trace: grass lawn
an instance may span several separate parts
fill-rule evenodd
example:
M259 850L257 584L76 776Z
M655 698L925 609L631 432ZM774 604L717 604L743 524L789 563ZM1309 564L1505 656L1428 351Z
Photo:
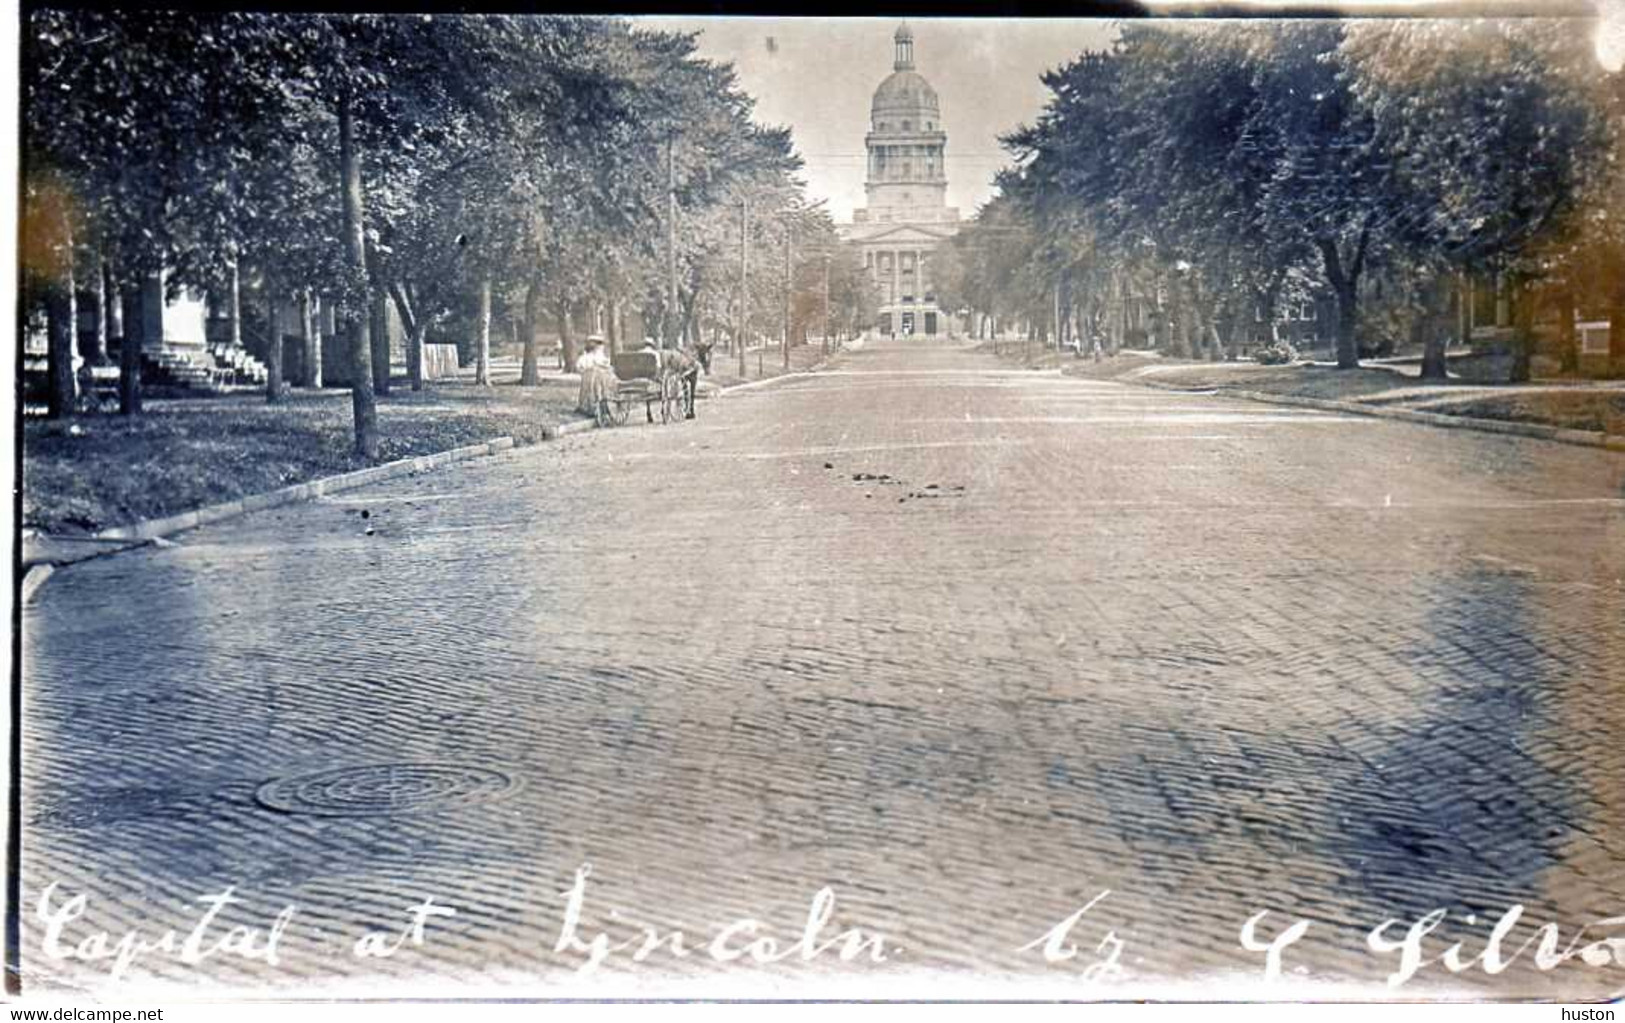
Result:
M1342 371L1328 365L1311 364L1282 366L1266 366L1253 363L1177 363L1144 371L1140 379L1169 386L1201 390L1226 388L1336 400L1353 400L1419 383L1416 378L1383 367L1364 367Z
M150 402L142 416L99 415L63 421L27 420L24 425L22 525L56 533L87 532L187 510L367 466L354 452L349 391L296 390L281 405L268 405L260 393ZM378 402L383 461L421 455L508 435L521 445L541 440L543 426L575 418L576 384L554 380L532 389L504 383L487 389L460 380L434 382L416 394L398 381L391 396Z
M1517 422L1542 422L1569 429L1596 431L1625 436L1625 391L1603 393L1575 389L1572 393L1545 391L1474 396L1460 401L1430 403L1422 407L1426 410L1447 414Z
M1469 381L1427 382L1378 366L1344 371L1321 365L1263 366L1238 363L1209 366L1196 364L1148 374L1138 378L1190 389L1235 389L1303 397L1351 401L1459 416L1552 425L1569 429L1625 434L1625 388L1605 388L1571 384L1484 385Z

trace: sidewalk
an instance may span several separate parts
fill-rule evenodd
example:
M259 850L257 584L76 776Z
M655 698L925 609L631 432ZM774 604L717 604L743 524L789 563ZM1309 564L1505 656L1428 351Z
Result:
M1184 390L1347 403L1372 410L1386 409L1625 436L1625 381L1593 380L1542 380L1527 384L1486 384L1454 380L1444 383L1420 382L1414 364L1369 362L1354 370L1340 370L1325 362L1270 367L1251 362L1202 362L1168 359L1151 352L1126 351L1098 362L1032 346L1035 358L1023 360L1024 346L1019 340L1000 343L1000 358L1024 361L1033 368L1059 369L1069 375Z
M792 346L790 353L790 370L784 369L782 348L776 345L746 348L746 372L742 377L738 372L738 359L735 353L720 349L712 350L711 374L701 377L702 387L707 383L719 388L733 387L740 384L782 376L787 372L794 373L807 371L827 359L821 341L815 339L807 344ZM840 346L832 342L828 358L840 352Z

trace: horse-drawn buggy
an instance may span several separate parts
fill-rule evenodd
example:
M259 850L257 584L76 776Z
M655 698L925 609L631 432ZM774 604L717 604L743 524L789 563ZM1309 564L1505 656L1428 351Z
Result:
M616 354L610 360L617 380L612 391L600 398L595 413L599 426L624 425L628 420L632 409L640 404L644 407L647 421L653 424L657 406L662 424L684 417L693 418L694 384L699 370L693 358L676 349L666 350L644 349Z

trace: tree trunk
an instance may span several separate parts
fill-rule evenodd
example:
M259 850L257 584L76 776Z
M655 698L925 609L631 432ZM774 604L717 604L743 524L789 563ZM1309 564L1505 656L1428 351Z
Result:
M77 405L76 383L73 363L77 331L77 305L74 283L71 235L66 240L51 278L46 284L45 295L48 346L47 355L49 382L47 414L50 419L74 414Z
M359 151L356 143L350 95L346 89L341 95L338 106L343 212L346 252L352 276L359 293L351 296L352 304L348 352L356 451L365 458L373 461L379 457L380 442L372 377L371 348L365 302L366 267L363 216L363 195Z
M1616 253L1615 271L1613 278L1613 290L1609 300L1609 371L1614 374L1625 374L1625 246Z
M301 292L301 327L304 343L304 369L303 382L307 387L318 388L323 387L322 370L323 350L320 317L320 298L312 293L309 288Z
M1561 372L1566 375L1578 374L1579 369L1579 355L1578 334L1575 323L1575 299L1572 286L1564 285L1554 298L1558 313L1558 340Z
M1204 291L1195 284L1190 287L1190 304L1191 308L1190 321L1193 327L1192 350L1193 357L1209 361L1216 361L1219 357L1219 349L1215 327L1214 312Z
M1513 309L1513 334L1511 346L1511 364L1509 368L1509 383L1528 383L1531 377L1531 368L1534 345L1534 324L1536 309L1536 293L1529 275L1516 273L1511 276Z
M490 386L490 333L492 313L492 283L489 277L483 277L480 283L479 300L479 317L476 352L476 368L475 381L477 385Z
M1165 299L1159 281L1153 280L1152 299L1150 312L1151 322L1147 331L1147 340L1154 350L1167 354L1171 340L1168 329L1168 319Z
M122 338L124 332L122 310L122 294L114 275L112 264L109 260L103 259L100 269L106 314L106 331L103 350L103 362L108 362L111 358L111 342L113 338Z
M233 349L243 348L241 305L240 278L239 266L235 258L230 262L230 282L228 295L230 324L230 342Z
M363 246L367 270L366 281L366 305L369 324L370 357L375 395L386 398L390 393L391 371L390 342L388 324L388 311L389 295L379 266L376 245L368 238Z
M120 353L120 413L126 416L139 414L142 408L141 371L143 347L149 344L156 344L162 340L163 292L161 276L150 274L143 277L138 284L123 294L123 340ZM148 326L157 327L157 337L148 337ZM151 304L156 304L156 309L148 309Z
M697 296L691 292L686 297L680 293L678 297L678 327L676 333L677 343L679 347L687 346L692 348L694 339L693 330L696 318Z
M92 273L96 307L94 329L88 350L82 353L87 363L93 366L105 365L108 358L110 331L112 319L108 303L115 292L111 286L106 260L98 259Z
M558 307L557 316L560 333L564 372L569 373L577 372L577 354L574 336L571 312L567 304L562 304Z
M1335 290L1336 300L1336 364L1339 369L1359 368L1357 339L1358 307L1357 287L1350 283Z
M1175 277L1168 283L1168 310L1166 317L1169 322L1169 353L1178 358L1190 358L1193 353L1191 343L1192 339L1189 327L1188 306L1184 287L1179 278Z
M408 331L406 339L409 383L411 391L420 392L424 389L424 367L426 336L428 325L425 319L414 324L413 329Z
M1464 268L1457 276L1455 283L1457 316L1456 335L1461 345L1470 346L1472 338L1473 322L1473 305L1472 279L1470 270Z
M391 360L387 297L382 289L375 286L369 291L370 345L374 384L377 395L387 397L391 390Z
M268 273L265 278L264 296L268 337L266 398L268 403L279 403L285 394L284 379L284 346L278 318L279 296L274 282Z
M1317 239L1316 244L1321 252L1325 276L1336 297L1336 364L1339 369L1358 368L1358 282L1363 267L1365 247L1370 235L1363 233L1353 258L1346 267L1334 239Z
M1424 335L1422 339L1423 353L1420 377L1425 380L1444 381L1448 379L1446 352L1451 324L1454 318L1454 299L1456 291L1451 275L1440 273L1436 278L1426 313L1422 318Z
M389 297L393 300L404 334L404 345L408 377L412 391L421 391L423 387L423 347L427 329L427 321L419 316L419 311L411 299L408 286L395 281L387 289Z
M527 284L523 302L522 350L523 354L521 378L521 386L535 386L539 384L537 332L539 327L540 287L537 280L533 279Z
M609 303L607 316L608 342L608 348L611 356L619 354L620 350L621 318L621 308L619 300Z
M1222 336L1220 343L1224 360L1230 362L1239 361L1242 344L1242 335L1249 318L1248 304L1244 299L1244 292L1236 290L1225 299L1222 306Z
M1277 316L1281 281L1273 278L1264 286L1258 289L1255 296L1259 304L1258 317L1268 335L1264 342L1271 346L1278 346L1281 342L1279 324Z
M1196 287L1192 285L1188 321L1191 331L1190 336L1191 358L1202 360L1211 360L1210 337L1210 315L1202 296Z

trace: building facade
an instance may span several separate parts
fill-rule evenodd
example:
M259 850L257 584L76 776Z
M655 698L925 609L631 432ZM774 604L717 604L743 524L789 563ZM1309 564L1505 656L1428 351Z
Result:
M866 207L855 210L851 223L840 225L841 236L861 249L864 266L880 295L880 311L876 328L883 335L926 337L947 335L955 330L950 311L939 307L932 277L932 260L936 250L959 231L959 211L947 205L947 183L944 159L946 139L938 96L926 79L915 70L913 35L906 23L896 30L893 71L874 92L867 142Z

